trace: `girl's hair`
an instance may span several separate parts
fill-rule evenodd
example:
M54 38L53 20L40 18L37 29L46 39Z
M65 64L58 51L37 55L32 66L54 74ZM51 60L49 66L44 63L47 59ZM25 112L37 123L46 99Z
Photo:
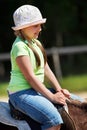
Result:
M41 45L43 44L37 43L39 42L35 40L35 42L42 52L43 53L44 61L44 66L46 64L47 58L46 52L43 46ZM34 52L36 59L38 67L39 66L41 65L41 61L39 55L35 49L33 48L31 44L28 44L29 48L32 49L33 53ZM16 31L13 33L17 36L18 36L24 40L26 39L24 37L20 30Z

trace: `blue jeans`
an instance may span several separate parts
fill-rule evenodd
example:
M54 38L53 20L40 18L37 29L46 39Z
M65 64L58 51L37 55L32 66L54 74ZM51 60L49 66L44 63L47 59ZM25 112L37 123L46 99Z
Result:
M29 90L24 90L17 92L13 94L9 94L9 98L11 102L14 106L16 108L22 112L29 116L38 122L41 123L42 130L44 130L53 126L55 126L63 123L63 121L60 114L52 102L51 102L46 98L39 93L34 90L35 89L27 89ZM71 94L71 98L72 98L76 99L75 98L82 101L83 99L75 95ZM59 104L59 108L61 107Z

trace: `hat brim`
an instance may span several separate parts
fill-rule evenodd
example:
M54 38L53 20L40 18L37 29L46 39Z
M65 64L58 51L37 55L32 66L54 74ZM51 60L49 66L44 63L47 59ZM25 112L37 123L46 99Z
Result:
M15 27L17 26L13 27L11 28L16 31L16 30L20 30L24 28L28 27L39 24L44 24L46 22L46 18L42 19L41 20L30 23L28 23L24 25L19 26Z

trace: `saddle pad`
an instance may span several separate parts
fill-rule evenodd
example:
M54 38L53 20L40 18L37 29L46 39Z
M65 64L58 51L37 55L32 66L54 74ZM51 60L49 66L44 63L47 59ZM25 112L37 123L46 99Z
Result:
M0 102L0 122L7 125L12 126L14 126L18 128L18 130L31 130L31 129L26 121L22 120L21 121L19 120L15 120L15 119L11 117L9 105L7 102Z

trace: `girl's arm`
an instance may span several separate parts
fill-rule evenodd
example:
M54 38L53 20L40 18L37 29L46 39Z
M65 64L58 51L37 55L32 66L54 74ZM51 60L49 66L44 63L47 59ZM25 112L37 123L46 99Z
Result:
M48 81L52 86L53 88L54 86L55 91L61 91L62 89L59 83L58 82L58 81L55 76L51 69L50 68L48 64L49 63L46 63L45 68L45 79L46 77Z
M45 76L48 80L48 81L55 90L57 93L59 91L60 93L60 91L68 97L70 96L70 94L68 90L64 89L62 89L57 79L52 71L49 66L48 63L46 63L45 68Z
M16 61L19 67L25 78L29 83L32 87L33 88L38 92L39 92L44 96L53 102L63 104L63 105L66 104L65 100L66 100L65 96L61 93L62 92L54 94L47 89L41 81L40 83L40 81L35 75L33 71L33 70L30 60L29 56L18 56L16 59Z

